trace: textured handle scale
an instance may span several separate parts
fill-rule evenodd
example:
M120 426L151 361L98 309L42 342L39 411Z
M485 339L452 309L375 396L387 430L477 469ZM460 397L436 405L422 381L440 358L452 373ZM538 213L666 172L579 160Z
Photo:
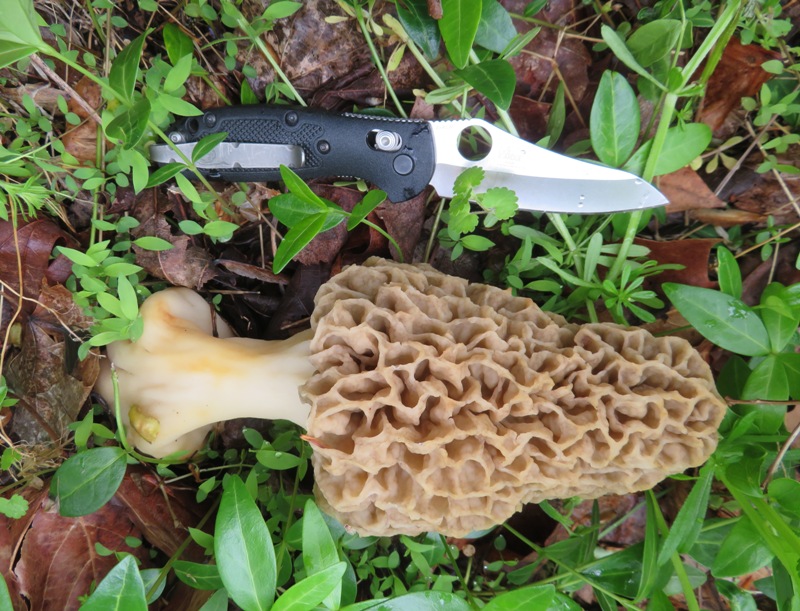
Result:
M352 177L366 180L385 191L391 201L404 201L418 194L429 184L434 168L434 149L430 126L426 121L405 120L350 114L333 114L287 107L254 105L229 107L206 111L202 116L187 118L169 131L180 132L187 141L196 141L212 133L228 132L226 141L298 145L304 150L304 165L293 170L305 180L321 177ZM263 168L225 168L202 170L209 178L245 182L280 180L279 170L266 160ZM375 140L377 134L384 130L400 137L393 150L382 150Z

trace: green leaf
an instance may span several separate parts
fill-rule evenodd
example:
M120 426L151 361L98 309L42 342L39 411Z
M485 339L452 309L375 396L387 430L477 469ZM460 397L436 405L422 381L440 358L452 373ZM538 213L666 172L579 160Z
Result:
M797 400L800 399L800 353L781 353L776 356L782 363L787 373L789 380L789 384L790 398Z
M223 588L212 595L204 605L198 611L228 611L229 607L229 599L228 594Z
M322 515L313 500L309 499L305 505L302 526L302 558L307 574L312 575L339 564L339 557L335 542ZM337 609L341 603L341 582L338 587L334 587L324 599L324 605L331 609Z
M675 126L668 129L666 138L655 167L654 176L669 174L686 166L705 151L711 141L712 135L710 127L702 123L689 123L682 126Z
M775 502L785 511L792 514L797 517L800 517L800 482L786 477L782 477L771 481L768 488L768 496Z
M67 247L59 246L56 251L67 258L74 263L86 267L95 267L99 264L93 257L81 251Z
M270 608L274 599L276 586L276 560L270 533L259 510L239 476L227 476L224 481L222 497L215 524L214 550L220 576L228 593L235 603L247 611L266 610Z
M177 174L175 177L176 183L182 194L192 203L202 204L202 199L196 188L184 174Z
M741 355L752 356L768 354L770 350L769 337L763 323L756 313L740 300L715 290L672 283L664 283L663 288L668 297L683 316L705 337L722 348Z
M478 64L469 66L454 72L469 84L503 110L508 110L511 103L516 85L516 74L508 61L503 59L496 59L482 62Z
M133 149L129 150L132 170L132 180L135 194L137 194L146 188L149 181L149 164L146 158L137 150Z
M601 27L601 35L603 39L618 59L635 72L648 80L660 90L665 90L664 85L657 80L643 67L639 64L625 43L625 42L613 28L603 24Z
M477 31L481 16L481 3L474 0L442 0L442 18L437 22L448 53L452 62L456 68L464 68L469 60L469 56Z
M684 553L691 549L700 532L707 510L713 476L713 463L708 463L700 470L700 475L679 511L664 541L657 558L657 564L661 566L665 565L676 551Z
M479 205L485 210L491 212L498 220L507 220L513 217L516 213L518 209L518 198L515 192L505 187L493 187L478 196Z
M566 107L563 81L559 80L558 86L549 112L546 130L546 135L548 139L548 148L553 148L561 136L564 127L566 114Z
M205 564L182 560L174 561L173 569L179 580L195 589L204 590L217 590L222 588L223 584L219 574L218 567L214 564Z
M659 512L658 502L651 489L646 493L646 514L644 548L642 558L642 570L638 587L634 600L638 602L648 597L654 589L658 575L658 550L659 540L657 520L657 512Z
M429 14L426 0L406 0L402 3L398 3L396 7L399 19L403 27L410 37L429 59L434 59L438 56L441 40L437 23Z
M147 127L151 109L150 101L143 97L138 100L129 108L125 110L111 121L106 128L106 133L109 137L120 141L125 149L130 149L137 145L144 135Z
M317 235L321 232L328 215L321 213L316 215L310 216L300 221L287 232L276 251L273 263L273 271L278 274L292 259L297 254Z
M170 163L158 168L153 172L150 175L146 188L151 188L159 185L171 179L187 167L181 163Z
M75 517L90 514L104 506L115 494L126 472L126 452L120 447L111 446L95 448L76 454L65 461L58 469L51 484L52 489L58 498L60 515L67 517Z
M787 372L782 361L774 354L770 354L756 366L747 379L742 394L742 400L760 400L783 401L789 399L789 382Z
M193 64L193 59L192 55L188 54L179 59L168 72L163 85L165 91L170 92L177 90L186 82L190 75Z
M503 593L491 599L482 610L486 611L528 611L534 609L551 609L555 595L555 588L551 585L545 585L541 586L530 586Z
M138 300L135 291L131 283L124 275L118 278L118 285L117 287L121 310L122 317L131 320L135 320L139 315Z
M378 190L371 190L364 197L353 209L347 222L347 227L348 231L352 230L359 224L379 205L386 200L387 195L384 191Z
M269 199L268 206L271 213L277 220L286 226L291 228L307 217L322 214L327 214L328 209L323 202L310 201L290 192L275 196Z
M0 514L12 519L18 519L24 516L28 512L29 504L25 498L18 494L13 494L10 498L0 497Z
M37 15L34 9L34 3L30 0L12 0L3 3L3 18L0 22L0 68L7 66L26 57L38 49L44 49L46 46L41 37L39 29Z
M324 201L312 191L304 181L290 168L281 164L280 169L281 177L287 188L290 192L311 204L326 208Z
M4 575L0 574L0 611L14 611L14 607L12 602L6 581Z
M738 299L742 297L742 278L738 263L734 255L726 248L721 246L717 249L718 269L718 281L722 292Z
M483 169L479 166L473 166L461 172L456 178L454 182L453 190L455 194L469 198L472 194L472 190L479 185L483 181L485 174Z
M133 241L133 244L145 250L154 251L163 251L172 249L173 245L165 239L153 236L143 236Z
M619 167L631 156L639 136L640 126L640 114L636 94L623 76L617 72L606 71L602 76L591 110L590 119L590 136L593 148L600 161L614 167Z
M715 580L715 586L719 592L721 594L731 602L731 611L758 611L755 600L750 593L740 588L732 582L722 579Z
M769 334L773 352L781 352L796 335L800 321L800 313L796 307L790 305L784 286L778 283L770 283L762 293L760 303L760 314Z
M174 66L182 58L188 55L192 55L194 50L194 46L191 38L182 31L180 27L170 21L164 25L163 34L164 45L166 49L170 62Z
M156 98L158 102L163 108L177 116L198 116L203 114L202 111L192 104L178 97L164 93L163 93Z
M756 571L767 565L775 555L763 540L762 536L747 515L743 515L722 543L717 557L711 568L712 574L716 577L733 577L748 574Z
M275 470L285 470L298 467L304 460L293 454L286 452L280 452L273 450L261 449L256 452L256 458L260 463L269 468Z
M192 151L191 159L193 163L197 163L199 161L219 144L227 138L228 134L227 132L219 132L217 133L209 134L196 143Z
M468 250L479 252L483 252L488 250L494 246L494 242L485 237L477 235L467 235L462 238L460 242Z
M113 60L108 76L109 84L115 95L123 102L128 104L132 103L139 70L139 65L145 40L149 32L144 32L128 44Z
M497 0L482 0L482 11L474 42L479 45L498 54L503 53L508 45L518 33L508 12Z
M303 611L314 608L325 600L336 588L341 586L341 582L347 567L347 562L339 562L309 576L295 584L279 597L273 606L271 611Z
M471 611L472 607L462 598L452 593L429 590L430 591L415 592L398 596L378 603L374 606L368 607L369 611Z
M268 21L272 21L288 17L292 15L302 7L302 3L289 0L278 0L270 3L262 15L262 18Z
M115 566L108 573L81 607L81 611L108 611L113 610L136 611L147 611L147 604L143 581L133 556L128 555Z
M670 54L677 46L681 33L681 22L673 19L658 19L642 26L632 33L626 42L626 46L639 64L646 69Z
M621 596L632 597L636 595L642 566L641 559L643 544L637 544L626 548L619 552L613 553L591 563L579 572L591 579L590 583L595 586L600 586L604 589Z

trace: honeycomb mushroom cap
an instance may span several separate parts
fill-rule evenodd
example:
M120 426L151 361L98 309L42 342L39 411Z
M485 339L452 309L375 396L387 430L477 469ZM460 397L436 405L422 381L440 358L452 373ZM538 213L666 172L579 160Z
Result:
M525 503L574 496L588 498L646 490L667 476L704 463L716 447L718 426L727 408L717 393L709 367L687 341L673 337L656 338L643 329L604 324L571 325L558 315L544 313L530 300L487 285L471 284L424 266L400 265L372 258L363 265L350 267L323 286L318 294L313 319L312 363L317 370L301 391L311 407L307 433L315 440L314 464L319 500L325 509L361 535L414 534L431 530L458 537L503 522Z

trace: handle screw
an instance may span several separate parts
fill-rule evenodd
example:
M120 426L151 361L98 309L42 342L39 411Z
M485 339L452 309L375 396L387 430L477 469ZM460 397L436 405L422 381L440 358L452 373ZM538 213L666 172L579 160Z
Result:
M331 148L331 147L328 141L322 140L317 143L317 148L320 153L325 154L329 152Z
M207 126L212 127L216 124L217 118L215 114L213 113L206 113L204 119L205 122Z
M285 121L288 126L295 126L298 122L299 118L297 113L293 111L289 111L285 116Z

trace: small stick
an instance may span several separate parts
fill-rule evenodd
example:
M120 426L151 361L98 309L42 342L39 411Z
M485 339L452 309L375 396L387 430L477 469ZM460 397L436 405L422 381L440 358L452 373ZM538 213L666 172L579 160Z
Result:
M33 64L50 79L56 83L72 97L87 113L89 117L99 125L101 125L102 121L95 109L91 107L85 99L81 96L65 81L56 73L37 55L34 54L30 56Z

